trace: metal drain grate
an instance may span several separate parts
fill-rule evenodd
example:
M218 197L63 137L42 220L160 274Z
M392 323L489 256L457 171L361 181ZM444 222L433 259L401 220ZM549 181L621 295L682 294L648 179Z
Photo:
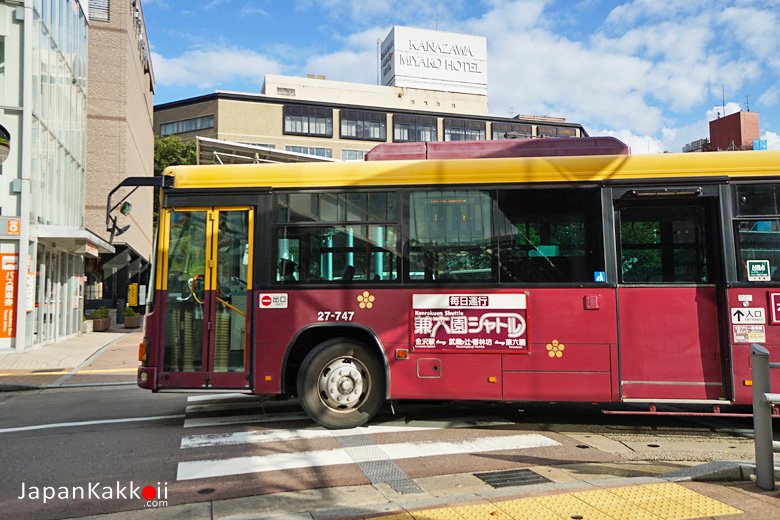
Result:
M513 470L481 473L476 473L473 475L482 480L493 488L497 488L547 483L552 481L528 469Z

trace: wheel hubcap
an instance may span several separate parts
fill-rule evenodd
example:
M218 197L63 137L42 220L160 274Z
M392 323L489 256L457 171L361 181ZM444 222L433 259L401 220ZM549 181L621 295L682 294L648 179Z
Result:
M369 383L365 367L357 360L353 358L341 358L331 362L323 369L319 381L320 396L325 405L336 410L347 410L352 409L359 405Z

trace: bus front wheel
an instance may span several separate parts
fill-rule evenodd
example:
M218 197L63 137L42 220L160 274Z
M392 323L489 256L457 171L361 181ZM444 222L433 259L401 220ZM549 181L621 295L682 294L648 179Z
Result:
M320 344L305 357L298 374L297 385L298 396L303 408L312 419L324 427L334 429L356 427L365 424L374 416L383 403L384 379L382 368L376 358L364 344L345 339L333 339Z

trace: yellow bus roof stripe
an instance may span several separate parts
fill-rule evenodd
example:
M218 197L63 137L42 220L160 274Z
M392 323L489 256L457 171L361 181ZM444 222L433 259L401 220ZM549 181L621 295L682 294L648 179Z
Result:
M497 184L519 182L576 182L627 179L721 176L734 177L780 175L780 151L747 151L676 154L556 157L399 161L369 161L365 162L184 166L169 167L164 174L174 177L174 188L228 188L251 187L285 188L353 186L393 186L449 184Z

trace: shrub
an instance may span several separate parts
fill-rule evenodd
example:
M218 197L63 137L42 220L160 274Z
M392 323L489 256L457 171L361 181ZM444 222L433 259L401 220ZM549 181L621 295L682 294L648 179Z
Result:
M109 309L103 306L94 311L91 316L91 319L102 319L107 318L110 316L109 311Z
M139 316L138 315L138 313L131 307L126 307L124 311L124 316L129 317Z

